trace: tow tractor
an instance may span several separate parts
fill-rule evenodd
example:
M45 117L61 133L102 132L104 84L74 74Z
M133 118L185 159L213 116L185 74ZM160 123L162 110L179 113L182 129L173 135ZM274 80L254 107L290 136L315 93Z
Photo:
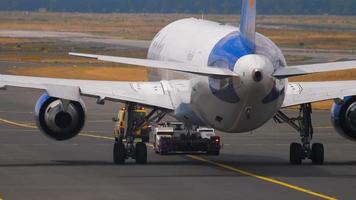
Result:
M183 123L177 122L170 122L168 123L162 124L152 129L152 132L154 140L154 148L155 152L162 155L166 155L170 153L206 153L209 155L220 155L221 144L220 137L215 135L214 129L206 128L200 128L193 130L185 127Z
M125 108L123 108L119 110L117 118L113 118L113 121L117 123L115 123L114 133L115 137L119 137L119 138L124 136L125 126ZM141 141L147 143L149 142L149 138L150 128L146 122L142 126L133 131L133 137L136 139L141 139ZM144 122L145 117L147 117L147 113L144 107L140 106L135 106L135 107L132 114L133 114L133 120L132 118L134 124L139 124L143 122Z
M114 134L115 138L115 142L113 152L113 159L115 164L124 164L126 160L130 158L135 159L137 164L147 164L147 147L145 142L148 142L149 138L150 127L148 125L152 123L159 123L163 118L166 115L167 111L162 109L154 108L148 113L144 108L134 103L126 103L125 108L119 110L117 117L112 120L116 122Z

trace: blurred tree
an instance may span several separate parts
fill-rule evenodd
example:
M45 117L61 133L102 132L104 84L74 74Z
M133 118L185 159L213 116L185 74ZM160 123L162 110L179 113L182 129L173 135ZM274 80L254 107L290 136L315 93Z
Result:
M241 0L99 0L17 0L0 0L0 10L26 10L30 11L37 10L40 8L46 8L50 11L64 11L87 12L136 12L159 13L174 13L178 12L201 13L232 14L237 14L240 12ZM350 15L356 15L356 0L271 0L257 0L258 8L258 12L261 14L327 14Z

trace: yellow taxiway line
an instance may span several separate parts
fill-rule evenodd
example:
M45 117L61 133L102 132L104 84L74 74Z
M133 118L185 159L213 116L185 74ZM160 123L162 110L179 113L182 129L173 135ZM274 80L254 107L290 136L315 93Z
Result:
M335 127L329 126L317 126L313 128L317 129L332 129Z
M92 134L84 133L80 133L82 134L78 134L81 136L94 138L101 139L110 140L114 141L116 139L112 137L101 136Z
M232 166L225 164L224 164L207 159L200 156L192 155L187 155L188 158L209 164L217 167L237 173L241 174L245 176L252 177L263 181L281 186L287 188L316 197L326 200L337 200L337 198L333 197L323 194L315 192L311 190L307 189L291 184L281 181L268 177L260 175ZM25 128L29 128L33 129L38 127L31 125L23 123L16 122L0 118L0 122L1 122ZM80 136L100 139L111 140L113 141L115 139L112 137L102 136L86 133L81 133ZM149 147L153 148L153 144L148 144ZM2 199L0 198L0 200L4 200Z
M220 163L210 160L204 158L199 156L191 155L187 155L189 158L203 162L222 168L231 171L242 174L243 175L256 178L267 182L282 186L300 192L304 193L327 200L336 200L336 198L319 193L294 185L284 182L274 179L264 176L255 174L232 166Z
M12 125L18 126L20 127L34 129L38 127L31 125L23 123L16 122L8 120L1 118L0 117L0 122L1 122Z

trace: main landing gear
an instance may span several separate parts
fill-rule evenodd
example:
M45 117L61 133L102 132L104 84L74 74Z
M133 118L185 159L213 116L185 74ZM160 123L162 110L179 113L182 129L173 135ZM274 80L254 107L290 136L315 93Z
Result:
M113 160L115 164L124 164L127 159L130 158L135 159L137 164L147 164L147 147L145 143L141 141L139 142L135 142L135 134L134 136L135 131L141 128L146 124L154 121L158 122L165 116L166 112L159 110L155 108L146 116L144 120L140 122L134 119L134 111L137 105L133 103L127 103L125 109L125 129L124 134L117 135L115 132L115 141L113 151Z
M299 116L296 118L290 118L285 114L281 111L278 112L275 117L275 121L279 123L283 123L283 122L288 124L300 133L301 143L292 143L290 146L290 163L293 165L300 165L304 159L308 159L312 160L312 163L316 165L322 165L324 162L324 149L323 144L315 143L311 144L313 137L313 129L311 116L312 110L311 104L301 104L300 107Z

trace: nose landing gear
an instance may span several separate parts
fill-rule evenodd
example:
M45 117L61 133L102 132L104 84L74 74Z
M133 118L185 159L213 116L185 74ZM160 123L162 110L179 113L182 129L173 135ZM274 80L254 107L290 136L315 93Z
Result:
M114 163L119 165L124 164L127 159L130 158L135 159L137 164L147 164L147 148L146 144L142 141L138 142L135 142L135 134L134 136L135 131L141 128L146 124L148 124L154 121L158 123L166 114L166 112L159 110L155 108L145 117L143 121L135 120L134 112L137 105L133 103L127 103L125 109L125 130L120 134L115 133L115 141L113 151L113 159Z
M286 123L299 132L301 139L301 143L292 143L290 146L290 163L293 165L300 165L304 159L308 159L312 160L312 163L316 165L320 165L324 163L324 148L323 144L317 143L311 144L313 137L313 132L314 134L311 117L312 109L311 104L302 104L300 107L299 117L295 118L290 118L285 114L281 111L278 112L274 118L276 122L281 123Z

